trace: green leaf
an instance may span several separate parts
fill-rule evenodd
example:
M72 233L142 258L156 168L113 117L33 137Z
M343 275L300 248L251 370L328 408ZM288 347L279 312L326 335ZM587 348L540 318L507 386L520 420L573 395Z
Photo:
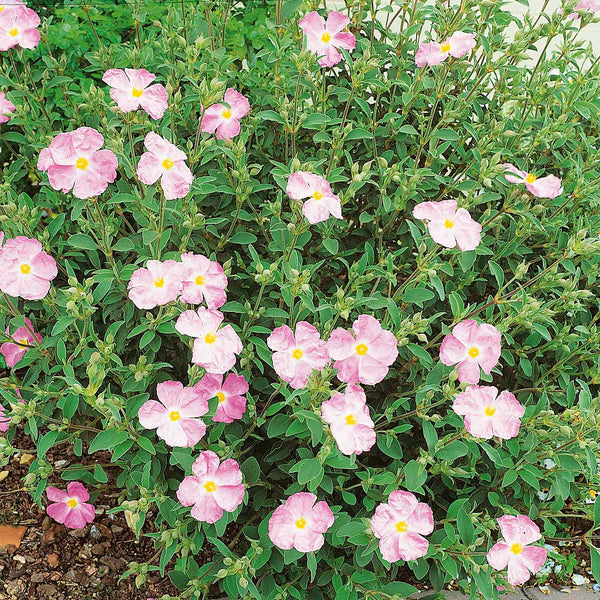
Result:
M98 247L95 241L89 236L85 234L75 234L70 236L67 242L71 247L77 248L93 250L97 249Z

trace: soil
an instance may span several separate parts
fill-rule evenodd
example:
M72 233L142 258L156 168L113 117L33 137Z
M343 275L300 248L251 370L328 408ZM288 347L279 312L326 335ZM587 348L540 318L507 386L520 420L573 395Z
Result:
M118 581L131 561L143 563L155 555L153 541L142 535L138 541L128 526L122 513L108 515L107 511L115 506L119 491L109 483L96 505L96 520L81 530L70 530L52 520L33 502L29 493L23 489L22 479L28 472L29 454L14 455L10 464L0 469L8 474L0 485L0 525L24 526L26 530L18 548L14 545L0 546L0 600L46 599L61 600L144 600L160 597L165 594L177 596L178 592L167 577L162 578L159 573L149 572L146 583L138 591L133 577ZM19 431L13 442L14 447L35 452L31 440ZM70 460L68 454L61 450L60 456L48 452L47 459L52 463L65 459L70 463L85 463L84 457ZM93 456L93 461L109 462L109 455L101 458L98 453ZM50 484L65 488L66 483L57 478ZM143 532L151 533L150 514Z

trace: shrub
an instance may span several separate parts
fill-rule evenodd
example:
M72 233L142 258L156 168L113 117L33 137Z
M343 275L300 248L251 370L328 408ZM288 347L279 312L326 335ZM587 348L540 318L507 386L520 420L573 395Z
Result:
M591 536L600 518L590 501L599 483L597 465L600 366L598 348L599 199L598 58L577 36L595 17L564 2L561 12L517 16L497 2L425 3L347 1L348 30L322 37L312 10L327 15L318 2L266 2L107 6L71 5L46 11L37 48L3 52L0 85L15 108L0 133L2 160L2 324L7 361L0 388L10 426L1 446L2 465L11 459L15 430L20 424L38 447L24 484L38 503L64 503L66 481L82 482L96 501L110 477L100 463L88 460L60 472L44 458L50 447L70 448L80 458L105 449L112 453L111 479L122 491L115 511L125 511L134 533L154 538L157 563L128 566L140 586L150 569L168 575L185 597L326 598L398 598L412 594L417 579L439 589L450 582L492 600L507 581L506 562L513 551L511 583L528 576L515 562L539 527L547 542L568 535L567 518L581 518L594 574L600 575L600 556ZM125 68L148 69L165 88L168 110L122 112L109 94L105 71ZM41 284L18 288L19 235L42 242L27 253L48 266ZM198 313L192 297L196 268L213 282ZM319 66L319 43L342 45L336 66ZM75 157L94 138L79 166L58 167L66 154ZM208 256L186 272L181 254ZM510 527L532 531L522 545ZM87 491L79 486L75 501L86 505ZM220 404L226 394L237 399L226 411ZM205 547L213 558L204 563L197 555ZM485 555L505 535L495 557ZM335 50L320 62L336 63Z

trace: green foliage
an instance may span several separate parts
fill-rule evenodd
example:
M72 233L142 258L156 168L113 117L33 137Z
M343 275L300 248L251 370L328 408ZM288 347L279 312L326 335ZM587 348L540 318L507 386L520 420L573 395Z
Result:
M505 514L527 514L539 523L547 541L567 535L566 515L590 518L600 530L600 508L585 502L600 483L597 465L600 368L598 290L600 260L599 59L576 35L592 18L572 22L559 14L515 16L501 3L463 0L459 8L442 3L382 2L374 21L370 2L348 0L357 47L334 69L322 69L305 47L297 20L320 2L247 2L178 3L72 4L43 12L42 43L34 50L1 55L0 87L19 108L0 133L0 218L6 235L39 238L61 267L45 300L2 304L0 331L17 328L27 315L45 340L0 379L0 392L7 407L18 387L26 401L10 412L37 444L38 454L24 483L39 503L50 480L81 480L100 496L109 474L93 461L59 473L45 458L47 450L71 445L77 457L110 449L125 512L137 535L151 535L160 551L155 565L188 598L208 598L216 588L230 597L319 599L402 598L415 591L405 580L429 582L437 591L453 579L462 588L492 600L506 576L489 568L484 555L499 536L495 519ZM183 307L179 302L149 312L137 310L126 294L132 272L153 258L177 258L183 250L203 253L222 263L229 278L228 303L221 309L245 345L236 369L251 382L245 418L228 425L211 423L199 448L170 448L139 424L136 413L161 381L176 379L193 385L203 374L173 326ZM273 327L305 320L315 324L325 339L336 326L348 327L360 313L374 314L398 338L400 355L382 384L365 388L378 443L361 457L341 455L320 417L320 406L339 386L330 366L299 391L279 384L265 340ZM515 393L526 409L519 437L504 442L474 439L449 407L461 387L453 370L439 363L439 343L452 326L470 317L495 325L504 335L500 366L482 380ZM37 157L57 133L84 125L97 128L119 160L118 178L100 198L85 201L52 189L36 167ZM246 504L213 525L198 524L173 494L201 448L240 462L247 488ZM397 488L411 490L433 508L436 522L427 557L408 563L384 564L368 522L376 506ZM288 495L313 490L337 515L320 552L306 554L274 548L266 533L269 515ZM196 180L187 198L169 203L161 220L159 188L140 184L134 173L147 131L160 133L186 152ZM441 248L410 214L416 202L454 198L483 225L482 244L473 252ZM105 69L131 67L155 72L169 92L169 111L156 123L141 111L124 115L114 106L101 79ZM325 175L342 200L344 218L310 226L284 192L289 173L301 169ZM220 101L227 86L248 96L253 112L242 121L242 133L229 143L198 132L199 109ZM417 69L413 59L420 40L443 39L456 30L477 32L477 52L432 68ZM504 180L503 162L563 178L564 192L555 200L539 199ZM14 428L2 440L0 460L10 460ZM141 586L149 566L132 563L128 571ZM591 570L600 578L600 550L591 547ZM204 564L195 556L210 547L213 558ZM143 533L146 520L153 520L157 533ZM539 60L531 58L533 47L545 48Z

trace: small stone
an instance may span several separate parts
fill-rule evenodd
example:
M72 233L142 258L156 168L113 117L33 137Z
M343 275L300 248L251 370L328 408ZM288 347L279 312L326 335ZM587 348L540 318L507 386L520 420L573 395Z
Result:
M91 549L92 553L93 554L97 556L103 556L105 552L105 548L101 545L103 544L94 544Z
M94 539L98 540L102 538L102 534L100 530L94 525L92 525L90 529L89 536Z
M55 467L60 468L64 467L68 465L68 461L66 460L59 460L54 463L54 465Z
M57 554L56 553L52 553L48 555L46 559L49 566L53 568L57 567L59 563L59 558Z
M42 583L44 580L44 576L42 573L36 572L31 575L30 581L33 583Z

